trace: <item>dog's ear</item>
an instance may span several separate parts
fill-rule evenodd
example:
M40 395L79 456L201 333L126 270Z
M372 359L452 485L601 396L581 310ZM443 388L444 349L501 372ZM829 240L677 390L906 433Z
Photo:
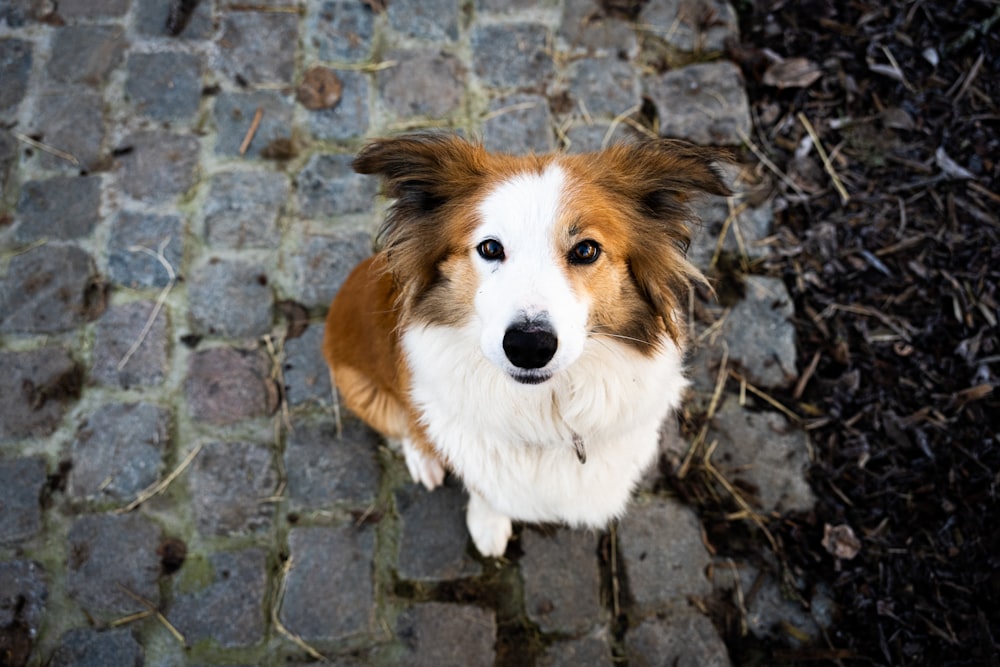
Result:
M475 176L477 147L453 135L426 133L375 140L366 145L355 158L352 167L359 173L379 176L383 179L384 193L395 200L394 210L415 215L434 213L451 198L461 194L461 186Z
M405 302L410 303L436 281L439 264L448 254L452 237L447 228L448 213L450 206L460 206L468 193L482 182L484 154L483 148L452 135L425 133L375 140L364 147L354 160L353 167L357 172L381 177L385 195L394 200L378 234L378 245L385 251L389 267L401 287Z
M635 242L629 254L630 270L641 293L656 315L662 318L669 333L676 339L682 334L675 319L692 281L705 282L704 276L685 257L691 238L690 224L696 220L690 203L697 197L704 194L727 196L731 193L719 168L720 163L730 160L725 152L673 140L660 140L616 147L610 150L611 187L624 197L633 209L633 220L636 227Z

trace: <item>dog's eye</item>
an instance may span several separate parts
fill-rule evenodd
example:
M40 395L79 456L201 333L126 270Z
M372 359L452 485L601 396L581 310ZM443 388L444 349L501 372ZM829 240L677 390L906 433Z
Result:
M599 257L601 250L597 242L590 240L583 240L571 249L568 259L573 264L588 264L592 263Z
M478 244L477 249L478 254L484 259L491 261L499 261L504 259L505 255L503 245L498 241L494 239L487 239Z

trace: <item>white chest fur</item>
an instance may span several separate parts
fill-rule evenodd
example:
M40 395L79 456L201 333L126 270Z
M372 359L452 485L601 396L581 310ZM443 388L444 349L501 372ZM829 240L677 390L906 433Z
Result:
M661 422L679 403L686 382L682 373L680 351L666 338L655 356L642 356L626 345L606 337L588 337L583 354L574 364L541 385L518 384L483 357L475 327L414 326L403 332L403 345L412 375L412 399L422 412L428 436L460 477L498 512L518 520L600 527L623 511L636 482L655 458ZM586 448L586 463L580 463L573 445L573 435L578 433Z

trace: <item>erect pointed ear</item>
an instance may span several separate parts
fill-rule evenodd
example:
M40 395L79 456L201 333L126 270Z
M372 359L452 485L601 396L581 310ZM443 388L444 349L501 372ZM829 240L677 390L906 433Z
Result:
M452 135L426 133L406 135L395 138L375 140L364 147L352 164L358 173L381 176L385 194L394 200L378 234L378 243L386 254L387 266L402 287L405 304L410 304L435 282L438 272L438 264L447 256L454 239L447 228L449 206L460 206L467 194L483 182L484 149Z
M363 148L353 162L353 168L359 173L379 176L383 179L385 195L396 200L394 207L396 211L420 215L434 212L451 198L461 192L460 186L476 173L477 163L476 156L481 149L453 135L427 133L404 135L399 137L374 140Z
M662 318L669 334L677 340L681 333L677 317L692 281L704 282L704 277L685 257L691 238L689 224L696 219L690 203L704 193L725 196L731 193L718 166L730 158L725 152L674 140L660 140L623 146L612 150L610 162L615 174L612 178L613 188L626 197L634 209L635 241L629 256L630 269L642 295L655 313Z
M667 219L679 214L688 213L686 204L702 193L726 196L732 194L719 168L719 164L731 161L729 154L723 150L698 146L681 140L662 139L629 145L619 158L620 167L630 182L629 186L635 189L634 196L651 218Z

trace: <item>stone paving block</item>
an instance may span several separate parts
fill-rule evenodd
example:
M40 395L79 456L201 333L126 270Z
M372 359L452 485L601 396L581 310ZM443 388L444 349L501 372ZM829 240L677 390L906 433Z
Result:
M201 60L195 54L176 52L158 52L153 53L137 53L129 56L126 66L127 78L125 86L126 95L139 114L161 121L189 120L198 110L201 96Z
M40 498L46 479L46 468L44 459L35 457L0 460L0 545L23 541L34 536L42 528ZM0 617L4 607L0 606ZM0 585L0 592L5 589Z
M239 551L216 553L207 557L211 568L211 579L205 586L190 592L181 590L179 586L175 586L175 599L166 616L184 636L189 644L208 638L224 648L248 647L260 642L264 635L265 596L267 592L266 555L262 549L250 548Z
M122 187L126 194L138 200L154 202L165 202L185 192L194 185L200 157L199 140L193 136L158 130L135 133L124 140L123 145L132 149L119 158Z
M308 307L327 306L353 268L372 253L372 234L365 229L338 229L328 235L306 234L299 247L287 257L285 264L292 276L294 297Z
M277 141L291 140L292 128L292 107L288 98L277 91L256 91L254 92L223 92L217 96L213 113L217 131L215 153L233 157L239 156L241 146L259 108L262 112L261 120L244 157L261 157L262 151Z
M508 14L519 13L525 10L535 9L540 6L552 8L556 4L555 0L547 0L540 2L537 0L475 0L475 7L476 13L487 13Z
M318 51L319 58L324 61L343 62L357 62L367 60L371 49L374 31L374 17L371 7L365 3L352 0L328 0L321 3L310 3L307 9L305 40Z
M184 387L190 414L197 420L219 425L230 424L241 420L271 415L278 406L279 391L270 375L271 362L261 350L243 350L227 347L219 347L199 351L190 356Z
M607 614L600 601L600 572L597 557L597 537L592 531L560 528L552 536L544 536L529 529L524 531L521 541L524 554L520 562L524 588L524 602L527 615L543 632L558 632L572 635L583 633L606 619Z
M372 566L375 539L374 528L350 523L342 526L292 528L288 538L292 566L286 578L286 586L279 617L287 629L309 642L330 642L364 634L372 630L375 605Z
M634 140L624 125L619 123L611 130L611 124L605 123L596 123L592 124L574 126L565 131L568 140L567 153L581 153L598 151L607 146Z
M688 53L720 52L724 50L726 39L738 39L738 21L732 5L724 0L702 0L698 3L688 3L683 0L651 0L642 7L638 20L642 30L663 40L673 48ZM711 17L707 24L705 19Z
M161 540L161 530L140 514L103 514L81 516L72 523L67 540L67 568L66 591L96 622L108 622L125 615L145 610L145 606L125 592L123 588L157 605L160 599L160 591L157 582L161 567L160 559L156 552Z
M120 17L126 14L129 6L129 0L60 0L58 6L58 14L65 19L83 19Z
M298 42L298 17L295 13L258 11L230 11L222 17L221 34L218 43L222 70L236 81L242 80L252 85L269 84L291 84L295 65L296 46Z
M750 260L767 256L768 248L760 243L770 235L773 224L773 208L769 202L759 206L742 206L736 204L738 213L732 218L723 243L722 251L735 254L745 251ZM711 196L694 203L697 218L702 222L692 227L692 240L688 252L689 259L700 269L707 272L717 248L718 238L731 211L726 198ZM742 250L738 241L734 227L738 227L738 232L742 241Z
M721 334L729 346L729 363L741 365L748 380L755 385L768 388L788 386L797 378L797 360L794 325L791 320L794 314L794 305L785 285L781 279L763 276L747 276L744 281L745 297L733 307L722 326Z
M206 535L229 535L259 532L270 528L274 513L274 502L268 500L277 489L278 477L273 451L268 446L246 442L216 442L206 444L195 458L190 471L190 484L193 498L192 503L199 531Z
M208 242L214 246L238 249L247 248L273 248L279 239L278 220L289 194L289 183L283 174L261 171L219 173L212 177L209 193L201 211L204 216L204 232Z
M13 38L0 39L0 80L4 81L4 85L0 89L0 118L6 121L15 119L18 106L26 93L33 60L31 42Z
M327 509L339 503L349 504L353 508L364 510L375 501L380 474L376 453L380 437L357 419L347 416L343 421L343 434L338 438L336 425L332 417L318 421L296 424L295 430L288 434L284 459L289 500L293 509L309 511Z
M23 244L41 239L60 240L76 239L89 234L100 219L101 179L96 176L70 176L26 182L22 187L17 207L15 239Z
M82 170L91 170L103 163L102 147L106 134L103 112L104 105L102 97L98 93L63 85L53 92L37 98L35 112L28 121L27 135L39 137L48 146L71 155L76 162L45 152L39 152L39 162L45 169Z
M284 347L285 355L285 363L283 369L286 397L290 405L294 407L311 403L323 405L330 405L332 398L330 379L327 365L321 353L321 345L324 330L322 323L312 323L300 337L286 340Z
M398 62L395 66L378 71L377 78L380 98L388 110L400 117L425 116L440 118L459 108L462 102L465 84L465 68L456 57L434 50L412 51L391 51L383 59Z
M180 217L169 215L159 215L128 211L121 211L112 222L107 248L108 272L112 281L116 284L133 289L147 287L164 287L170 280L170 272L154 254L161 253L176 275L180 273L185 223Z
M707 596L712 589L705 573L711 559L702 542L699 521L691 510L675 501L655 498L644 504L635 504L621 521L618 533L620 546L634 607L638 613L645 614L688 605L687 596Z
M8 131L0 128L0 190L4 193L10 193L0 201L10 197L14 191L14 176L15 170L19 162L19 155L20 145L16 138Z
M807 637L813 640L820 640L822 635L821 626L828 629L832 624L836 609L835 604L823 586L818 587L809 600L808 608L787 593L786 584L782 582L770 571L764 571L748 563L735 563L728 561L716 563L712 570L714 583L717 589L732 595L738 586L743 595L741 604L745 605L747 629L756 637L763 639L776 639L785 644L797 645L796 637ZM789 629L798 630L794 634Z
M72 629L63 635L47 666L52 667L142 667L145 661L144 651L141 645L137 642L128 628L99 631L87 628Z
M496 621L493 611L472 606L431 602L412 606L401 614L396 623L396 634L407 650L398 663L407 667L465 667L469 665L492 665L495 659Z
M396 0L388 3L387 12L389 22L393 29L405 36L423 39L438 43L448 40L456 40L458 36L459 10L459 2L455 0Z
M109 74L120 62L127 43L122 26L114 25L69 25L55 29L52 38L52 53L46 65L46 71L49 77L58 83L81 83L93 86L99 86L105 84Z
M7 642L0 640L0 655L10 661L4 664L14 665L27 664L12 655L17 649L14 643L16 635L23 632L22 638L27 640L26 653L40 630L48 597L47 575L41 564L34 561L24 560L10 560L0 563L0 630Z
M6 386L11 389L0 392L0 440L31 436L45 436L51 434L56 428L72 402L78 399L83 380L83 371L66 350L58 347L47 347L36 350L22 352L0 351L0 368L4 369Z
M545 25L529 23L509 24L478 25L474 27L471 37L474 71L486 86L501 88L517 88L543 90L554 71L552 56L547 52L549 32Z
M100 383L125 388L160 385L168 372L169 350L170 345L166 309L161 309L143 336L144 329L156 305L151 301L137 301L110 307L98 321L95 330L93 361L90 377ZM140 337L142 341L120 369L119 364L125 359L134 344Z
M565 0L559 28L558 34L573 50L593 54L603 54L630 59L638 55L639 45L635 30L630 23L619 18L606 15L598 5L612 3L598 3L593 0ZM627 5L642 3L623 3Z
M0 5L0 22L5 22L10 28L19 28L24 26L27 21L34 20L37 8L36 3L31 0L9 0Z
M168 22L173 4L162 0L133 0L135 28L140 35L155 36L174 36L168 29ZM182 30L175 36L184 39L208 39L215 35L215 28L213 22L213 8L216 4L215 0L200 0L194 7L187 21L179 25ZM88 0L78 0L84 3Z
M468 497L461 485L450 479L448 484L429 492L417 485L410 484L396 491L395 500L402 527L397 568L398 575L403 579L419 581L448 580L479 575L482 567L467 554L468 535L464 518Z
M189 319L192 331L199 334L218 335L232 337L254 337L264 335L270 331L272 322L274 298L265 267L242 260L230 260L211 257L205 262L193 269L188 281Z
M14 256L10 261L6 278L0 280L0 333L56 333L74 328L100 314L104 305L101 283L91 256L75 245L49 243Z
M343 155L318 154L313 156L300 173L298 179L298 194L299 208L302 216L309 218L318 218L368 212L373 209L374 199L378 189L378 182L376 178L356 173L351 166L354 155Z
M141 491L156 482L163 467L163 456L170 448L170 416L167 410L145 403L116 403L100 407L80 424L70 450L72 464L67 491L72 497L99 500L131 501Z
M718 440L719 444L713 456L714 465L731 481L739 481L741 489L752 490L752 498L757 499L762 510L766 512L808 511L813 507L815 499L806 479L810 448L806 432L788 422L784 416L776 412L753 412L740 406L737 397L728 396L713 418L706 441Z
M523 94L514 94L494 99L490 105L490 117L483 122L482 127L484 145L486 149L521 154L532 152L548 152L554 148L553 125L547 99L541 95Z
M650 75L643 78L644 90L656 107L662 136L683 138L702 145L741 145L741 133L746 137L750 131L749 104L739 67L728 61L700 63L668 71L661 75Z
M626 636L626 649L630 666L642 667L730 667L728 651L711 622L706 616L689 609L663 618L651 618L630 629Z
M569 66L567 75L568 83L567 90L573 105L574 112L585 110L591 118L614 118L633 109L637 112L642 100L639 79L635 70L631 65L616 58L586 58L574 62Z
M549 646L536 662L537 667L613 667L612 653L606 639L601 637L584 637L584 638L566 641L560 641Z
M361 136L365 134L369 127L369 97L370 85L368 76L362 72L348 71L338 71L336 74L342 85L340 102L333 107L309 112L310 131L314 137L321 140L342 140Z

